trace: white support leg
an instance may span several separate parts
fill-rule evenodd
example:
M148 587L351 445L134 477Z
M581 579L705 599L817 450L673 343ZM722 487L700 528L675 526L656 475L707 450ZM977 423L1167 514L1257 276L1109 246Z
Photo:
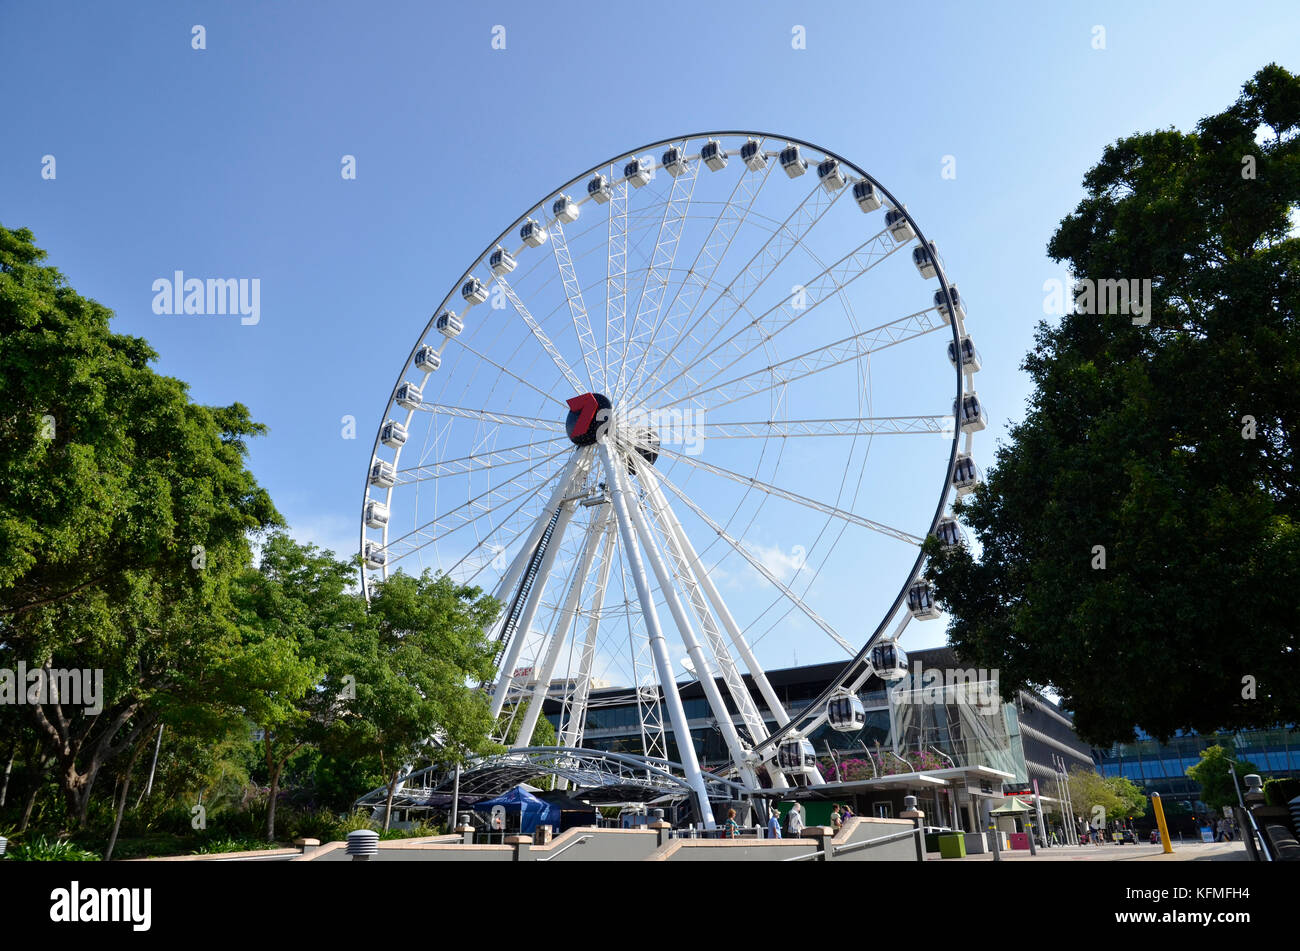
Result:
M603 516L591 518L583 551L540 669L534 673L536 678L531 699L514 743L514 748L524 748L530 745L533 733L548 695L551 681L562 647L567 638L584 585L592 564L607 518Z
M677 744L678 754L685 772L687 784L694 790L701 819L707 830L716 828L711 808L669 656L640 554L624 488L623 460L614 460L607 440L598 443L601 460L606 471L613 504L629 568L633 578L644 617L654 659Z
M705 602L700 582L691 567L677 533L679 526L652 472L643 467L640 472L642 484L647 486L647 494L658 523L664 536L665 546L687 588L688 598L687 603L705 636L724 681L746 727L756 743L769 735L766 726ZM770 770L769 774L774 788L787 788L788 784L780 771Z
M562 499L570 493L574 474L579 465L582 454L576 451L561 473L552 496L543 510L544 515L538 519L521 548L503 576L493 596L499 601L505 601L517 585L537 544L540 539L550 515L560 503Z
M602 558L589 615L588 626L579 661L579 669L568 711L558 742L559 746L573 748L580 747L583 740L586 711L591 687L591 678L595 657L595 648L604 599L615 554L617 527L611 508L605 520L607 524Z
M526 603L501 663L498 681L493 695L490 711L493 719L500 714L513 679L513 670L537 612L553 565L566 529L574 510L574 502L565 500L565 496L581 470L576 464L577 459L569 477L557 491L560 512Z
M662 555L639 505L632 505L630 513L632 521L678 630L682 641L692 662L733 762L737 765L744 783L752 789L760 788L756 775L748 762L729 710L717 686L712 665L699 644L687 613L675 586L672 574ZM649 466L637 465L638 475Z
M773 717L780 726L784 726L790 718L767 678L763 668L753 653L716 587L701 563L698 555L669 505L653 473L645 481L649 492L658 510L665 513L670 527L690 567L742 660L743 660ZM766 735L754 739L764 739Z

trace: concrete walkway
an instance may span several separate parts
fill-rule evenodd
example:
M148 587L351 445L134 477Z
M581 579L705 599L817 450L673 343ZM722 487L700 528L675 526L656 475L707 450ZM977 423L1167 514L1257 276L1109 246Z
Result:
M1002 852L1002 860L1015 862L1036 861L1248 861L1245 845L1240 841L1213 843L1188 842L1175 843L1173 853L1166 855L1161 846L1148 844L1084 846L1070 846L1038 850L1036 857L1027 851ZM967 856L966 861L993 861L992 853ZM942 861L935 852L927 856L927 861Z

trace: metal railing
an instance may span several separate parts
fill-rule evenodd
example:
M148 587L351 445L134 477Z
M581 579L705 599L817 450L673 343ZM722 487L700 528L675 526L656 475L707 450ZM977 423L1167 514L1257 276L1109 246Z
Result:
M553 860L574 846L584 843L594 837L590 834L585 834L580 836L572 842L568 843L552 854L537 861L543 862Z
M1248 808L1240 808L1238 811L1244 814L1249 826L1245 834L1258 840L1258 853L1263 855L1263 861L1270 862L1274 861L1274 846L1265 833L1259 826L1253 812ZM1255 849L1248 849L1252 853Z
M908 838L917 838L922 834L920 829L910 829L905 831L874 839L832 847L830 857L833 858L838 855L850 853ZM826 855L826 849L820 849L814 852L791 857L781 860L786 862L805 861Z

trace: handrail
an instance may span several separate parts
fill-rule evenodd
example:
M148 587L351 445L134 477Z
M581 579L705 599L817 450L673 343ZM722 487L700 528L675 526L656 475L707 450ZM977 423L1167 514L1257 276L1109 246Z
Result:
M568 843L562 847L553 854L537 860L541 862L549 861L559 856L572 847L583 843L589 839L593 838L593 834L585 834L580 836L572 842Z
M1257 835L1260 843L1260 851L1263 853L1265 861L1270 862L1274 861L1272 851L1274 847L1272 842L1260 828L1255 818L1251 809L1245 808L1244 810L1254 834Z
M861 842L831 847L831 857L841 854L864 849L879 845L886 844L906 838L921 835L921 830L914 828L905 831ZM785 862L802 861L825 855L825 849L820 849L814 852L791 857L780 860Z
M878 838L837 846L832 846L832 855L837 855L899 840L904 838L916 836L920 833L919 829L913 828L905 831Z

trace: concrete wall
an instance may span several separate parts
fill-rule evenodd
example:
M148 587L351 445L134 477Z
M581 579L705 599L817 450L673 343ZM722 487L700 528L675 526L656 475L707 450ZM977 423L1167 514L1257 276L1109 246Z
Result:
M660 833L650 829L622 829L587 827L574 827L557 836L547 846L524 846L520 848L519 861L589 861L646 860L660 845Z
M515 858L515 848L509 845L465 845L458 842L421 844L409 844L396 840L380 843L379 855L370 858L371 862L485 861L513 862ZM346 843L331 843L311 855L299 859L320 862L350 862L354 859L346 851Z
M818 843L812 839L759 840L751 839L672 839L648 858L654 861L779 861L796 858L801 855L809 855L818 850Z
M514 844L464 845L455 835L422 840L394 840L379 843L379 854L370 861L496 861L749 861L818 860L812 857L818 850L829 850L833 861L916 861L915 838L911 837L869 848L836 853L841 847L866 842L913 829L909 820L854 817L832 840L829 829L817 827L805 830L804 838L774 840L746 839L668 839L668 829L611 829L587 827L571 828L543 847L524 842ZM292 861L351 862L344 842L333 842Z
M649 858L660 861L778 861L789 860L816 861L828 858L835 861L917 861L915 838L911 836L878 846L838 852L842 847L871 841L914 829L910 820L854 817L832 839L829 828L815 827L805 830L804 838L775 840L675 839L664 844ZM830 854L812 858L799 858L812 855L819 851Z
M870 841L913 829L913 821L901 819L886 819L870 817L855 817L847 822L831 843L836 847ZM915 836L872 847L859 849L834 856L834 861L917 861Z

